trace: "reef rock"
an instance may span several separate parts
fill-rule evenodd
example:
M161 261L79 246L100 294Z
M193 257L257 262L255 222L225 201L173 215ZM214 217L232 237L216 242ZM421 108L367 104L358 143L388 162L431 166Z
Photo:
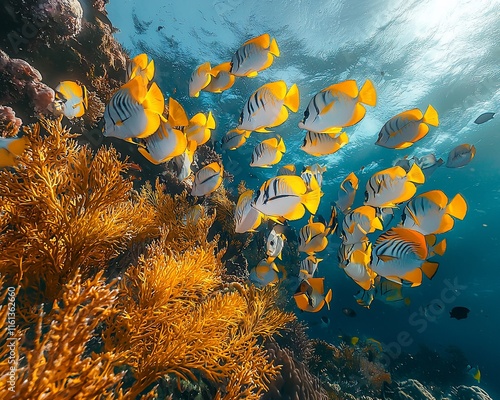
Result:
M80 33L82 29L83 10L79 0L40 0L33 5L32 13L37 16L38 22L41 25L45 25L62 38L73 37Z
M461 385L457 387L453 387L447 395L443 400L494 400L484 390L477 386L472 386L470 387L468 386Z
M5 107L0 105L0 136L5 137L13 137L17 135L22 124L22 120L16 117L14 110L10 107Z
M392 397L395 400L437 400L419 381L412 379L408 379L408 380L400 382L397 389Z

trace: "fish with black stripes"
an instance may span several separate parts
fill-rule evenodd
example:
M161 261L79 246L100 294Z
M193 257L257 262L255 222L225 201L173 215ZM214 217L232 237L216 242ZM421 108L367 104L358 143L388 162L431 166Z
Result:
M55 99L49 106L50 111L55 115L59 115L63 114L66 118L70 119L82 117L86 112L88 108L88 95L86 86L73 81L61 81L55 89Z
M243 77L253 77L257 76L259 72L270 67L274 61L274 57L279 57L280 53L275 37L271 39L270 34L266 33L264 34L246 41L233 55L230 62L230 73L236 76Z
M285 143L282 138L279 136L275 138L266 139L259 144L255 146L252 154L250 166L253 167L261 167L266 168L276 164L280 162L283 155L286 151Z
M244 145L249 137L250 137L251 131L236 129L232 129L225 134L221 140L221 148L225 150L234 150Z
M293 297L299 309L309 312L318 312L324 307L325 303L330 310L330 303L332 299L332 291L330 288L325 295L324 278L311 278L302 280Z
M267 239L266 244L266 249L267 261L270 262L274 261L275 258L282 258L281 254L284 246L284 242L286 238L284 234L276 232L276 230L272 229Z
M234 215L235 231L236 233L255 232L260 225L263 218L263 214L255 208L251 206L254 196L253 190L249 189L240 194L235 209Z
M311 187L311 181L314 177L321 188L323 181L323 173L327 170L325 166L320 166L320 165L316 163L317 164L310 165L304 167L301 173L301 177L307 185L309 190Z
M216 162L212 162L198 171L195 176L191 192L191 196L204 196L209 194L215 191L222 184L223 178L223 174L224 170L222 164Z
M322 251L328 246L328 235L334 233L337 226L336 211L333 206L329 223L327 223L322 217L319 222L314 222L312 214L307 224L300 229L298 240L298 251L307 253L309 255Z
M323 261L323 259L318 258L314 255L307 255L309 256L302 260L300 264L299 279L308 279L314 277L314 275L317 271L319 262Z
M451 168L460 168L470 163L470 162L474 157L476 153L476 149L474 145L467 144L463 144L456 147L450 151L446 164L446 167Z
M226 90L233 86L235 80L235 76L230 73L231 66L230 62L226 62L213 67L210 72L211 79L207 86L204 87L200 90L215 93L221 93Z
M339 263L339 267L343 269L346 274L356 283L365 290L369 290L374 285L374 280L377 275L370 267L372 247L372 245L369 240L348 244L342 243L339 247L338 253Z
M188 140L192 140L196 141L198 145L203 145L209 140L211 136L212 130L216 128L216 123L211 112L209 112L207 116L203 113L198 113L193 116L189 121L188 125L184 128L184 132Z
M257 266L251 269L249 275L249 280L257 286L257 287L272 286L282 281L287 278L287 273L283 266L277 266L273 261L269 261L265 259L262 259Z
M321 156L335 153L349 142L348 136L345 132L337 133L317 133L312 131L308 131L305 136L301 148L303 151L313 156Z
M338 198L335 204L344 214L350 210L352 205L353 205L357 189L358 189L359 181L356 175L352 172L340 183L340 189L338 192Z

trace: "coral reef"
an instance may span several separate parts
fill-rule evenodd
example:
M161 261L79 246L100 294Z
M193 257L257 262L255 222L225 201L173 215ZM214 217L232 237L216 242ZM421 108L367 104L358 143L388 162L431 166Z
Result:
M16 117L13 109L9 107L5 107L0 105L0 137L13 137L17 135L22 124L22 120Z
M413 379L409 379L401 382L397 386L397 388L392 395L392 398L395 400L422 399L420 400L437 400L418 380Z
M451 388L450 391L443 400L493 400L484 390L477 386L473 386L469 387L468 386L460 385L461 386Z

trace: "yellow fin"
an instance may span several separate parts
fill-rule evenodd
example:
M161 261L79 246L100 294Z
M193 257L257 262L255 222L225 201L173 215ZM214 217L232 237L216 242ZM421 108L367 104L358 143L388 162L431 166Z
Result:
M202 112L196 114L189 120L189 124L187 125L195 125L203 127L204 126L207 124L207 118ZM176 126L181 126L179 125L173 125Z
M215 129L216 125L215 120L210 110L207 118L206 127L206 128L211 129Z
M326 278L311 278L307 281L315 291L321 294L324 294L324 279Z
M264 127L262 128L257 129L254 131L261 133L269 133L273 131L271 131L266 129L266 127Z
M404 142L396 146L394 146L394 149L404 149L409 147L413 145L413 142Z
M446 195L440 190L434 190L423 193L419 196L427 198L429 200L433 203L439 206L440 209L445 208L447 203L448 203L448 199Z
M258 74L258 72L257 71L253 71L253 72L248 73L246 76L250 78L256 77Z
M147 160L156 165L161 164L161 162L154 159L152 157L147 150L143 147L139 147L138 149L139 151Z
M121 87L121 89L128 89L131 97L140 104L143 103L148 91L147 88L147 83L141 75L135 77Z
M438 114L436 110L430 105L429 105L423 117L423 122L424 122L433 126L438 126L439 124Z
M418 286L422 283L423 271L419 268L417 268L405 274L401 277L403 279L407 281L412 283L412 286Z
M278 99L284 99L286 96L286 83L282 80L274 82L270 83L269 83L263 86L273 93L274 96Z
M343 125L346 127L351 126L357 123L363 119L366 113L366 109L360 104L358 102L354 108L352 117L351 118L348 122Z
M436 273L438 269L439 265L438 263L425 261L422 265L421 268L423 272L427 277L427 278L432 279Z
M284 99L284 105L289 108L292 112L297 112L299 108L300 100L299 92L298 88L296 84L293 84L290 88Z
M331 127L327 129L322 131L322 133L332 134L336 134L342 131L342 127ZM332 136L335 137L336 135Z
M444 239L432 248L433 252L437 254L442 256L444 253L446 249L446 239Z
M461 220L464 218L467 212L467 204L464 199L462 195L458 194L450 201L446 209L446 213L450 214L452 216Z
M423 184L425 181L425 177L421 169L417 164L413 164L407 174L408 181L410 181L416 183Z
M319 206L321 196L321 192L319 186L318 187L316 183L316 188L307 193L303 194L301 200L302 204L304 205L311 214L316 214L317 210Z
M146 76L149 81L153 80L154 74L155 69L154 60L151 60L151 61L148 65L146 69Z
M279 57L280 55L280 51L279 49L276 41L274 37L271 41L269 48L269 52L275 56Z
M357 97L359 93L356 81L354 80L347 80L342 82L334 84L322 90L323 91L339 91L346 94L347 95L352 98L356 98Z
M452 217L448 214L444 214L442 217L439 227L434 231L434 233L439 234L444 233L449 231L453 228L454 224L454 221Z
M412 121L419 121L423 119L423 115L421 111L417 108L409 110L408 110L401 113L396 116L398 117Z
M358 102L366 104L370 106L375 106L377 101L377 94L372 81L368 79L367 79L362 88L360 89L358 98Z
M298 308L302 310L306 310L309 306L309 300L306 294L302 293L298 294L294 294L294 296L293 296L296 302Z
M417 135L413 138L413 142L416 142L426 136L429 131L429 126L424 123L420 123L418 129Z
M154 81L147 93L142 104L145 110L148 110L159 115L163 113L165 105L164 102L164 97L160 89Z
M22 137L14 140L10 142L7 146L8 151L14 155L19 156L23 153L27 146L29 142L28 138L25 136Z
M168 107L168 119L169 123L173 126L188 126L189 122L187 115L184 109L181 104L171 97L170 96Z
M242 45L244 46L253 43L258 45L263 48L266 49L270 46L271 39L270 38L270 34L266 33L251 39L247 41Z
M325 301L327 305L328 310L330 310L330 305L329 305L332 299L332 291L330 288L325 296Z
M282 106L280 111L277 117L273 123L268 127L273 127L278 126L282 124L287 120L288 116L289 115L286 107Z

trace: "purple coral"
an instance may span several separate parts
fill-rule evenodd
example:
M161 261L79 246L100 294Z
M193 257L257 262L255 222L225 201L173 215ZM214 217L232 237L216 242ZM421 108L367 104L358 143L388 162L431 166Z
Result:
M5 137L12 137L17 135L22 124L22 120L16 117L14 111L11 107L1 106L0 104L0 136Z

